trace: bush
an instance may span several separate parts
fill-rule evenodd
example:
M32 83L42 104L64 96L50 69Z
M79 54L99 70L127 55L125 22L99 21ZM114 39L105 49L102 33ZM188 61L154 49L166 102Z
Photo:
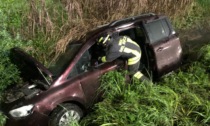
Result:
M22 23L22 19L23 13L25 8L23 7L24 3L24 1L20 0L15 1L13 0L0 0L1 4L0 5L0 18L1 16L0 25L0 72L0 93L8 86L14 83L16 83L20 80L19 76L19 72L16 68L16 66L12 64L9 58L9 50L13 47L22 47L27 44L29 45L31 43L24 43L21 38L21 36L19 33Z
M19 79L19 73L15 66L12 64L11 63L9 57L9 49L14 46L21 46L21 42L18 40L21 39L17 36L16 38L12 39L11 35L8 33L7 28L7 17L0 8L0 16L2 20L1 19L0 26L0 43L1 41L0 50L0 84L0 91L1 91L13 83L17 82Z

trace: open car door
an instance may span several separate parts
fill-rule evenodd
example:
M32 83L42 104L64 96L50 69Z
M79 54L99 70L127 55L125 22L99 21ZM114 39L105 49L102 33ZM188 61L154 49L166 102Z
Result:
M154 21L145 23L144 26L146 31L148 35L149 43L149 47L150 47L155 58L154 63L155 61L154 72L155 72L154 75L158 77L175 69L180 65L181 61L181 54L182 50L181 46L180 41L172 27L169 21L166 17L162 17Z

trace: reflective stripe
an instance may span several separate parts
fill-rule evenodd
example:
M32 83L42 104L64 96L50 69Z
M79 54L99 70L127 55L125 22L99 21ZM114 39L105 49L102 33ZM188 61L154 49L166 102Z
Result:
M140 51L139 53L137 50L129 49L131 48L124 47L124 48L123 52L127 53L131 53L135 55L137 57L141 57Z
M132 65L137 63L140 59L140 57L132 57L134 58L129 58L128 61L128 65Z
M101 43L105 44L108 39L109 39L110 35L107 35L106 38L102 37L99 39L98 43ZM103 42L102 43L102 41L103 41Z
M121 46L119 51L122 52L124 51L125 46Z
M132 76L134 77L138 79L139 79L144 75L142 73L138 71L139 72L137 72Z
M121 45L119 46L124 45L125 45L126 41L125 39L120 39L118 45Z
M102 62L106 62L106 56L103 56L101 59Z
M105 43L108 39L110 36L111 35L107 35L107 36L103 42L101 43L105 44Z
M135 42L133 41L129 38L124 36L121 40L120 38L118 45L119 43L119 46L121 46L119 51L121 52L128 53L128 54L131 53L136 56L133 57L128 59L128 65L132 65L135 64L140 60L141 56L141 52L140 52L136 50L131 49L127 47L125 47L126 42L132 43L133 44L139 47L139 45Z
M126 53L131 53L135 55L135 57L129 58L128 61L128 65L132 65L137 63L140 59L141 55L141 53L135 50L133 50L129 48L123 46L120 48L120 52L122 52L122 51Z
M119 46L124 45L125 45L126 41L127 42L131 43L139 47L139 45L131 39L125 36L124 37L120 39L118 45L121 45Z
M102 42L103 38L104 37L101 37L98 42L100 42L98 43Z
M121 46L120 51L119 49L120 52L131 53L135 55L135 57L131 58L128 59L128 65L132 65L137 63L140 59L141 55L141 53L135 50L133 50L124 46Z

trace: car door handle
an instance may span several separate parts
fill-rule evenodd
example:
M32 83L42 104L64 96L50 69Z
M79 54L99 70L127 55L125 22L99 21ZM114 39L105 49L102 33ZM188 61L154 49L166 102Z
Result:
M163 47L159 47L157 50L157 52L159 52L163 50Z

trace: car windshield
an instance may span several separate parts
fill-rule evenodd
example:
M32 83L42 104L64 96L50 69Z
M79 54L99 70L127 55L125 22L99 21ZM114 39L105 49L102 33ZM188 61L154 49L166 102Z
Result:
M49 69L53 74L53 75L58 76L63 73L73 59L79 50L81 48L82 44L71 44L67 46L65 53L61 54L55 63L50 66Z

